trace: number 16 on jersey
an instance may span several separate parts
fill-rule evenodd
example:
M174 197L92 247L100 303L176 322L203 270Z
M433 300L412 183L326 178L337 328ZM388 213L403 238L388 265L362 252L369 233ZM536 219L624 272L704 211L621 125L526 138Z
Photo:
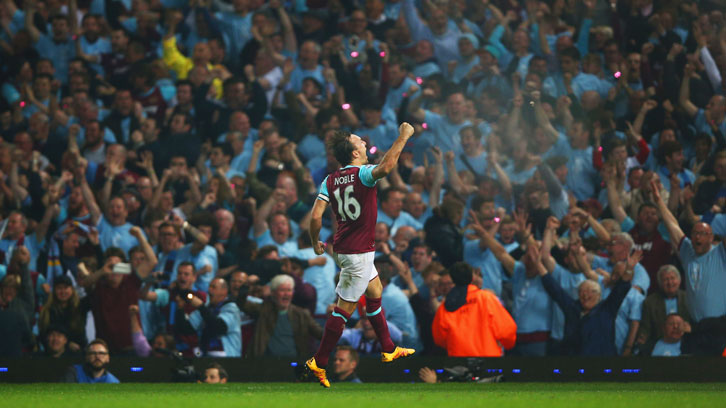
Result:
M349 185L344 188L338 188L333 191L333 194L337 202L337 209L342 221L355 220L360 216L361 208L359 203L353 195L354 187L353 185ZM343 196L341 199L341 189L343 189Z

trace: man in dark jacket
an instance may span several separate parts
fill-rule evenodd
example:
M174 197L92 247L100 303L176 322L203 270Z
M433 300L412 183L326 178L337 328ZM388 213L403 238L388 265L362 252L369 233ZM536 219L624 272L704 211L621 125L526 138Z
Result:
M665 335L664 326L668 315L677 314L687 323L691 322L690 314L686 301L686 292L680 289L681 277L677 268L672 265L664 265L658 270L657 278L659 290L649 295L643 303L642 316L637 339L642 355L650 355L655 343Z
M630 282L633 276L633 268L638 262L642 254L629 256L627 263L617 263L613 269L611 279L616 283L608 297L601 302L601 288L597 282L589 280L584 281L579 285L578 292L579 299L575 301L569 295L544 268L539 269L543 286L551 298L559 305L565 316L565 326L563 348L572 355L599 356L617 356L614 339L615 331L615 320L620 307L631 286Z
M32 343L32 335L30 329L30 321L33 315L34 300L34 293L28 265L30 257L29 251L24 247L18 247L14 250L19 253L21 275L11 274L5 276L0 283L0 357L20 357L24 348L28 348Z
M426 237L426 244L436 252L442 265L448 268L455 263L463 260L463 236L458 226L463 216L464 205L458 199L451 197L445 197L441 205L433 210L433 216L428 219L424 225L424 229Z
M310 353L311 337L321 340L323 331L321 327L312 317L308 311L291 304L294 291L294 279L287 275L277 275L269 282L272 295L261 303L254 303L248 300L244 304L243 311L256 318L256 327L251 347L246 351L247 355L252 357L267 356L288 357L297 358Z

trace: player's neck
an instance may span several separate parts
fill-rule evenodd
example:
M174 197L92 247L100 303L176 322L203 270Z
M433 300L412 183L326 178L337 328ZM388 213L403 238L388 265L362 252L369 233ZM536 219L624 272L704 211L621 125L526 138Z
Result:
M346 166L362 166L366 164L367 164L367 158L363 158L361 159L354 159Z

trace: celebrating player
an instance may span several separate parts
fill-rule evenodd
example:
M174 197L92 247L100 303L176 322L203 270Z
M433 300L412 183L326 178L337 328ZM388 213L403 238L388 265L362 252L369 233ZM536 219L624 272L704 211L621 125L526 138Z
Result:
M326 377L326 371L329 355L336 345L348 320L355 309L361 295L366 294L366 313L382 346L382 362L388 362L413 354L415 350L395 346L392 342L381 306L382 286L374 265L374 233L377 217L377 203L376 182L392 172L407 141L414 133L413 127L405 122L400 125L398 137L379 165L368 165L366 143L358 136L345 131L337 131L329 142L329 146L338 162L345 166L327 176L321 185L320 192L312 210L312 219L310 223L310 234L316 254L324 254L324 245L319 239L323 213L331 203L338 227L333 240L334 259L341 270L336 291L338 298L337 305L326 323L322 341L316 354L306 362L306 369L316 376L322 386L329 388L330 384Z

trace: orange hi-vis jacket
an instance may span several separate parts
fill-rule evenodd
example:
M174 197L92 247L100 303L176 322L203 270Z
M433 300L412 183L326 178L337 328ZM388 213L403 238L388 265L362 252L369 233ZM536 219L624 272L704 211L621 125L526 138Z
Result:
M438 309L432 325L433 337L436 344L446 349L449 356L456 357L501 357L503 352L502 348L509 349L515 345L517 325L493 292L480 289L473 285L468 285L466 303L454 312L447 311L443 303Z

